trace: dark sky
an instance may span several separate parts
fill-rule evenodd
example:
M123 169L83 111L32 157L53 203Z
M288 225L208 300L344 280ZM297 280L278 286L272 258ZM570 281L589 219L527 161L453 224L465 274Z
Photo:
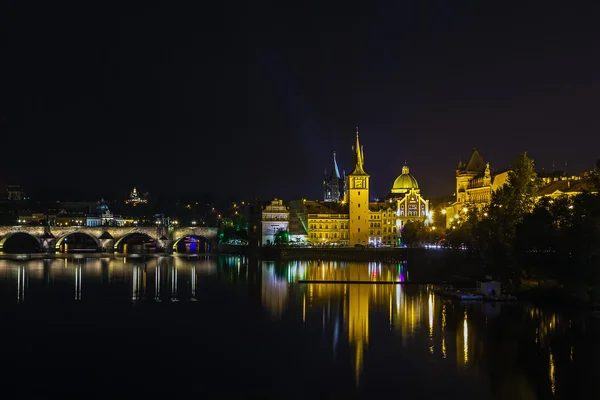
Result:
M589 170L600 155L600 34L598 9L553 8L547 3L511 5L507 2L329 2L319 1L238 3L234 2L143 3L131 7L115 2L29 2L5 0L0 11L1 47L0 127L1 131L0 183L18 183L39 195L93 197L126 194L133 184L150 193L207 193L248 198L321 198L323 170L330 167L332 151L337 151L341 167L349 171L355 127L359 125L374 196L386 194L406 159L426 196L453 195L455 164L467 158L475 146L494 168L506 168L518 153L527 150L539 169L563 168L567 160L569 173Z

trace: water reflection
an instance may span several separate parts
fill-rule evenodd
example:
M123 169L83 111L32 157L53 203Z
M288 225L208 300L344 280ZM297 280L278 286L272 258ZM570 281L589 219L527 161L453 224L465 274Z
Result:
M92 292L95 297L87 297L87 301L96 301L115 296L120 297L123 292L120 287L125 283L129 288L129 298L135 302L149 298L158 301L167 296L171 302L177 302L180 298L195 299L196 295L198 274L213 276L216 272L216 265L208 259L201 259L191 262L174 257L158 257L149 259L77 258L32 260L18 263L6 260L0 260L0 300L9 295L16 299L18 303L26 302L26 290L33 290L29 300L33 301L41 297L62 297L64 287L70 287L71 298L77 301L83 301L84 286L88 285L87 291ZM167 293L163 293L162 289L166 283L171 290ZM186 290L180 288L181 279L185 280ZM164 268L168 268L169 275L163 274ZM8 283L14 278L14 286Z
M288 282L283 278L281 278L276 275L274 262L268 262L264 261L262 264L262 275L261 296L262 304L270 313L274 318L280 318L285 308L288 294ZM240 268L239 263L237 268Z
M175 302L179 301L178 296L177 298L178 286L177 288L178 280L177 268L174 264L170 266L171 270L171 299L170 297L171 302Z
M203 296L207 284L220 285L246 293L260 314L268 313L273 319L267 323L287 326L285 335L313 340L310 347L328 354L319 357L319 364L331 357L332 381L346 374L358 391L369 387L376 377L389 375L391 379L410 379L405 376L426 376L441 387L470 387L476 383L484 387L481 398L491 397L516 399L564 397L577 398L577 394L594 390L595 378L600 371L595 361L600 354L595 340L600 331L599 322L583 315L571 315L521 304L515 306L457 302L434 295L435 286L388 284L298 284L299 279L409 282L408 266L403 264L325 262L296 261L282 264L262 261L253 264L243 257L205 258L162 257L134 258L106 258L32 260L15 262L0 259L0 304L15 304L15 310L27 309L20 304L47 304L56 300L96 305L117 301L141 305L164 301L168 303L157 307L185 307L179 301L196 301L214 305L214 299ZM264 318L248 318L252 324L262 324ZM211 307L189 306L197 310Z
M17 301L19 302L23 302L25 298L25 286L26 274L26 270L24 266L18 266L17 269Z
M369 347L376 345L382 340L382 324L373 331L373 321L380 321L382 316L386 315L388 331L392 331L398 343L408 352L436 358L476 373L487 372L494 383L492 390L501 393L497 398L542 398L559 394L561 390L556 354L549 346L560 341L567 362L573 363L573 344L561 342L573 340L569 331L573 330L571 320L567 324L557 312L545 311L525 304L509 305L482 303L462 303L437 296L433 292L434 286L347 284L297 284L297 280L408 281L408 270L401 264L324 262L295 261L278 267L271 263L263 263L262 296L264 307L275 317L281 318L288 311L294 313L293 298L298 299L299 317L307 329L319 329L331 336L332 355L338 355L340 343L340 330L345 330L357 385L361 380L361 375L369 358ZM532 365L540 351L547 354L546 375L540 376ZM522 348L527 348L531 357L525 355ZM562 387L568 387L565 378Z
M81 285L81 278L82 272L80 263L76 263L78 264L74 267L75 279L75 299L77 300L81 300L81 292L82 294Z
M190 277L190 286L191 296L190 300L192 301L196 301L196 292L197 276L195 263L190 269L191 276Z

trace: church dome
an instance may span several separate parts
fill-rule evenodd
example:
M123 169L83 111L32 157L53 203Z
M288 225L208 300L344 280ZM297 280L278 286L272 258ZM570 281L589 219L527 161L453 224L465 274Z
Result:
M409 167L405 164L402 169L402 174L397 177L394 182L391 192L394 193L405 193L412 189L417 189L419 188L417 180L409 173Z

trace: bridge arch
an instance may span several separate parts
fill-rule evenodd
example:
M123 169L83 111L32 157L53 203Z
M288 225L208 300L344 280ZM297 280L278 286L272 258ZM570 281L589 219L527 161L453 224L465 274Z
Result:
M0 240L0 251L4 252L11 249L9 248L5 249L5 245L7 241L16 237L21 237L29 239L31 244L36 243L32 246L27 246L28 248L24 248L23 252L29 253L30 252L36 252L41 250L41 243L40 239L36 236L28 232L20 231L10 232L3 236Z
M94 250L98 251L102 246L100 240L95 236L94 235L83 230L75 230L67 232L63 233L59 238L58 237L55 243L55 247L56 251L61 249L61 245L63 245L66 238L73 235L77 234L89 237L90 238L94 241L96 245L96 249Z
M115 252L119 252L123 247L126 241L131 238L137 236L145 237L151 241L156 243L157 242L156 238L153 237L147 233L143 231L137 231L137 230L128 233L122 236L115 241L114 244L113 248Z
M205 236L192 233L191 234L183 235L175 239L172 248L174 252L179 252L179 247L185 243L181 240L192 239L192 243L190 243L190 248L191 246L190 252L197 252L202 253L207 252L207 247L209 244L209 240Z

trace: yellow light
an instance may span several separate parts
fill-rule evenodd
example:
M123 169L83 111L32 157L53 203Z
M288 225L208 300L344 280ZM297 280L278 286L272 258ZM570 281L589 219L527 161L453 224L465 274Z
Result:
M445 210L447 209L442 209L441 212L444 216L445 215L447 211Z
M459 216L457 213L454 217L454 219L458 219L459 217Z
M465 206L462 211L465 213L469 212L468 211L468 210Z
M485 216L483 217L485 217L489 216L488 215L487 211L486 213L485 211L483 215Z

